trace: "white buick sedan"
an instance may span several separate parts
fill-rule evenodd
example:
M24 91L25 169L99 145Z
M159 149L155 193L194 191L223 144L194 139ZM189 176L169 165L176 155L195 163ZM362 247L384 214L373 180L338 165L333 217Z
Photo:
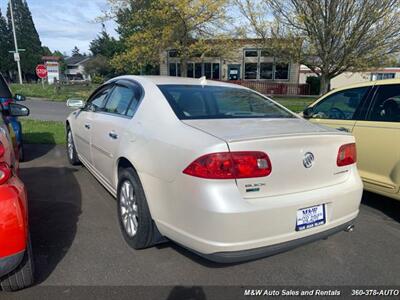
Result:
M204 257L217 262L236 262L270 255L312 241L326 237L339 231L352 229L354 220L358 215L363 186L356 168L356 150L354 138L348 134L312 124L260 94L241 86L204 80L149 76L123 76L109 81L96 90L86 103L79 100L69 100L68 105L79 109L71 114L66 122L68 158L73 165L82 163L118 201L118 217L123 236L129 245L135 249L142 249L167 240L172 240Z

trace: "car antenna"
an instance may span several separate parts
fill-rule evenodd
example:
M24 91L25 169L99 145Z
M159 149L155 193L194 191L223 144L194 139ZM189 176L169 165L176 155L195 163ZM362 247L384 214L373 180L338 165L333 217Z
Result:
M207 78L204 76L199 79L202 86L203 88L206 84L207 86Z

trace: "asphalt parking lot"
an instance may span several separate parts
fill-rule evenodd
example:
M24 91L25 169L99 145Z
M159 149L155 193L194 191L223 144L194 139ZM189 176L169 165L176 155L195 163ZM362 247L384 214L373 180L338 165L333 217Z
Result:
M72 110L67 107L65 102L57 102L48 100L36 99L28 99L20 104L27 106L30 110L30 114L29 119L49 121L59 121L64 122L68 116L73 110Z
M337 285L400 285L400 203L383 197L370 194L365 194L355 231L351 233L342 232L326 240L321 240L275 256L241 264L227 265L215 264L202 259L171 242L164 245L141 251L131 250L123 240L118 226L116 214L116 202L109 194L84 167L71 167L66 160L64 146L28 146L26 150L28 162L22 164L21 175L27 186L29 195L31 232L37 277L37 285L33 291L41 286L152 286L158 285L173 286L219 286L234 285L241 286L292 285L296 286Z

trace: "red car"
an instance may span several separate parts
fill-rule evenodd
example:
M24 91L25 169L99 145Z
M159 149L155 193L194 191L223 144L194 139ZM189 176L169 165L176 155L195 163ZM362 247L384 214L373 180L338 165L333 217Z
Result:
M3 121L3 111L0 115L0 285L3 291L15 291L32 285L34 276L32 252L29 235L28 216L28 209L26 191L24 185L18 176L18 172L19 164L16 153L18 149L13 131L9 126ZM10 116L25 116L29 114L29 110L24 106L12 103L10 109L6 112Z

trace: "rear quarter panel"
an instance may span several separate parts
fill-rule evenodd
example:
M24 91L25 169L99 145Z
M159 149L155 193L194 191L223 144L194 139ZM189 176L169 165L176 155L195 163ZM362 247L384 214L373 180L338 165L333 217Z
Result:
M114 168L114 187L117 188L118 178L118 163L120 158L125 158L133 164L141 180L153 219L168 222L177 216L172 216L176 203L174 195L175 191L172 187L180 182L184 169L197 158L208 153L229 151L227 144L219 139L182 123L175 115L161 92L154 84L144 82L143 86L146 92L141 104L131 122L125 138L121 142L117 159Z

